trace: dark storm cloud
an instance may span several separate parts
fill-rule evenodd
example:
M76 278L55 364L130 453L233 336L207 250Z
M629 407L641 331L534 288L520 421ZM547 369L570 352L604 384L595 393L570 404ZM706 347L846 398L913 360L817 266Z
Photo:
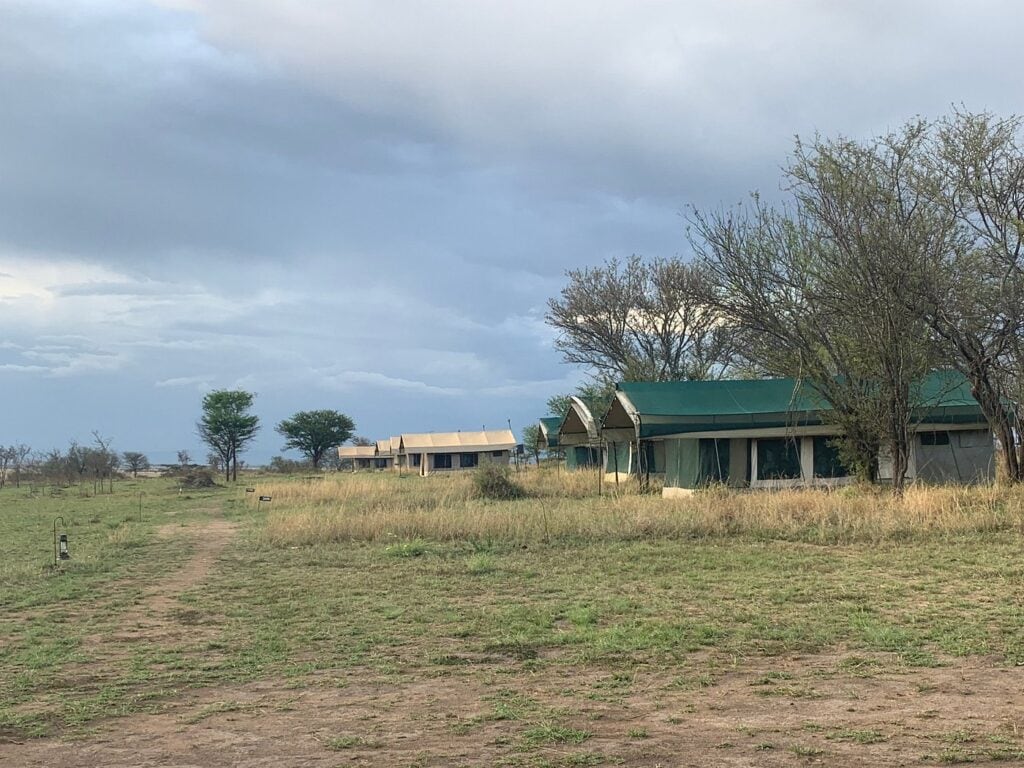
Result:
M896 126L916 113L939 115L954 102L1006 112L1016 109L1015 57L1020 29L1011 3L898 3L737 2L716 4L462 1L428 4L379 0L295 3L262 0L33 2L0 2L0 321L0 387L23 406L10 416L11 437L53 444L100 429L128 447L164 452L196 447L192 428L201 394L212 387L251 387L267 426L256 459L279 448L268 426L300 407L339 407L375 437L397 431L525 424L542 410L546 396L569 388L580 374L561 365L542 319L546 300L562 287L564 270L616 256L686 254L683 207L736 202L753 188L778 195L778 171L796 133L867 135Z

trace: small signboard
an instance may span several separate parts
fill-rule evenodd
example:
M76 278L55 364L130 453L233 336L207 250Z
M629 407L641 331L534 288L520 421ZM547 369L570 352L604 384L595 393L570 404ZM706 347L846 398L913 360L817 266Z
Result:
M268 502L272 501L272 497L270 496L261 496L263 495L259 496L259 501L262 502Z

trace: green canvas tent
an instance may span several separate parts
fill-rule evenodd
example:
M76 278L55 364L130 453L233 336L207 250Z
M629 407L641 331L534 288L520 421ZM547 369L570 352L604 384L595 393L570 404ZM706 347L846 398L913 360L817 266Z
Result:
M566 469L600 467L604 456L604 441L601 434L600 425L587 404L578 397L573 396L559 429L558 438L560 447L565 451Z
M660 446L664 463L666 495L673 495L671 488L688 490L713 482L755 487L806 484L833 484L848 479L829 440L837 431L829 424L830 405L807 384L790 379L669 382L628 382L617 385L616 397L603 421L603 434L608 441L633 441L651 454L655 467ZM919 394L920 407L914 415L917 431L912 472L923 479L966 482L991 478L993 449L990 430L965 378L955 371L934 372L921 383ZM886 460L880 456L881 475L885 477Z
M543 417L539 419L539 427L541 435L542 445L541 447L547 450L555 449L559 447L558 434L563 418L555 416Z

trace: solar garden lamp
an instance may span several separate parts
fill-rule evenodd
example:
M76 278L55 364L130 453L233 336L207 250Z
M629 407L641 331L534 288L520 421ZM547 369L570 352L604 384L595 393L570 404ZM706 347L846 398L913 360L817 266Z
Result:
M273 497L264 495L260 495L258 498L258 502L257 506L258 512L261 508L263 502L271 502Z
M53 522L54 565L56 569L61 561L70 560L68 536L66 532L66 522L62 516L58 516ZM58 522L59 520L62 531L58 536Z

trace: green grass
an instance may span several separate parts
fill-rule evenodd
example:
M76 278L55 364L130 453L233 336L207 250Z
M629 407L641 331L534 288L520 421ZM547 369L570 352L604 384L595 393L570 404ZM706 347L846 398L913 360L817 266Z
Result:
M169 480L117 481L113 494L92 494L92 489L6 488L0 491L0 601L0 691L0 733L42 735L56 728L82 727L99 717L149 710L153 704L152 682L174 681L174 650L148 647L133 648L115 662L104 659L110 649L101 639L118 629L118 620L141 599L148 585L187 560L191 550L178 539L154 535L160 526L191 522L213 510L229 509L230 490L178 493L176 485ZM53 521L59 515L65 520L71 559L53 568ZM138 494L143 493L141 517ZM178 667L184 673L188 663Z
M550 744L569 744L578 745L590 738L591 734L584 730L552 724L540 724L529 728L524 732L523 737L524 744L529 747Z
M665 692L699 695L741 661L841 650L845 656L830 674L857 677L918 670L972 655L1006 665L1024 663L1021 534L1015 530L916 535L910 540L857 541L829 545L750 534L695 536L635 536L539 541L512 537L470 541L391 538L276 547L263 533L268 510L258 511L236 488L181 494L168 481L120 482L111 496L81 497L73 490L53 496L9 489L0 492L0 605L0 736L23 738L80 730L105 717L160 710L182 690L273 678L297 686L324 679L343 679L349 670L395 682L453 675L486 680L489 692L478 711L454 721L453 736L501 723L514 754L585 742L593 730L568 702L619 705L634 694L635 670L662 670ZM192 554L186 538L174 535L177 527L208 520L217 514L243 526L205 581L183 596L172 617L190 630L178 639L139 644L94 641L119 631L150 585L175 572ZM784 700L818 696L819 681L787 667L753 677L750 692ZM933 747L939 759L1018 754L1017 743L982 748L951 735ZM569 677L572 689L559 704L525 695L514 680ZM869 746L888 738L879 730L830 727L815 735L835 746ZM58 513L67 519L73 558L57 573L51 567L52 517ZM246 706L228 697L192 715L193 722ZM330 750L366 747L360 736L336 736L325 742ZM646 723L627 730L635 744L652 743ZM801 757L820 755L820 744L790 748ZM685 723L687 710L674 709L659 720ZM578 752L574 764L591 764L593 753ZM145 490L143 518L138 520L138 489Z
M362 737L345 735L328 739L325 745L330 749L336 751L348 750L359 747L371 747L375 745Z

